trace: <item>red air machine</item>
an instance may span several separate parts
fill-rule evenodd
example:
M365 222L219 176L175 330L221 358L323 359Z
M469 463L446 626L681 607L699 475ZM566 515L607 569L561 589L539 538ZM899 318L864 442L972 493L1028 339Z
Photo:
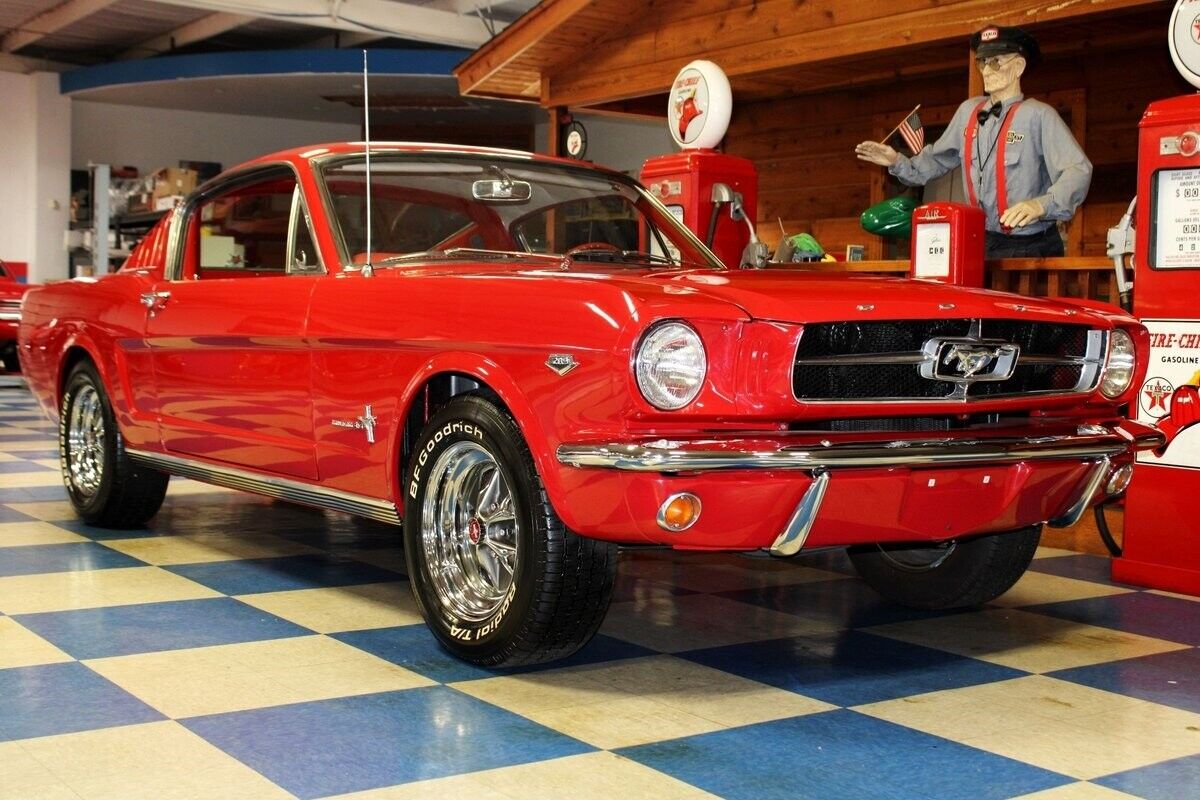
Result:
M910 277L932 280L957 285L982 288L984 284L983 259L984 255L985 221L984 212L980 208L958 203L937 202L920 206L913 211L912 222Z

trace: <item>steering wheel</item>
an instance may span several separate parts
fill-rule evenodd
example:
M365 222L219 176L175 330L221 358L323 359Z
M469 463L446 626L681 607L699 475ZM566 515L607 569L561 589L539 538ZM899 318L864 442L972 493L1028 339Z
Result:
M579 244L567 250L564 255L568 257L572 257L588 253L605 253L618 258L624 252L622 248L607 242L594 241Z

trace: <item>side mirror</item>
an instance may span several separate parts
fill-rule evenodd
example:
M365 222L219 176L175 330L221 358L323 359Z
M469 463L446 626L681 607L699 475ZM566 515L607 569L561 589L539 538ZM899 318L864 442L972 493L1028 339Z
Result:
M1200 387L1186 385L1176 388L1171 397L1170 410L1167 415L1158 420L1157 426L1166 436L1166 443L1154 453L1161 456L1180 433L1200 421Z

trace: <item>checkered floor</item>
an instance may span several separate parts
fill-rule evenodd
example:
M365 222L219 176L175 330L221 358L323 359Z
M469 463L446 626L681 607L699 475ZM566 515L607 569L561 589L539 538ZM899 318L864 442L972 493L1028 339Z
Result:
M853 576L840 553L817 554L789 563L760 558L650 552L624 557L618 594L601 635L569 662L513 673L488 672L454 661L436 647L412 606L394 529L174 480L163 510L148 530L114 533L75 521L60 484L52 433L22 385L0 385L0 798L311 798L350 794L365 798L797 798L1076 799L1200 797L1200 600L1112 584L1105 559L1044 549L1027 577L991 607L967 613L921 614L886 605Z

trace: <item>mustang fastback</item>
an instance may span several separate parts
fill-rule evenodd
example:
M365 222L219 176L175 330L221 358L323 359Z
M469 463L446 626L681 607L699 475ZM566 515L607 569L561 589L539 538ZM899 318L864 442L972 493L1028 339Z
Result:
M982 604L1005 592L1028 567L1044 523L1067 525L1128 484L1135 450L1163 447L1164 434L1120 416L1144 377L1149 339L1143 326L1114 308L903 280L726 267L639 183L614 171L517 152L429 145L375 144L336 144L277 153L233 169L202 186L149 234L117 273L33 288L24 303L19 342L29 384L47 414L59 421L63 480L78 515L96 526L139 526L156 515L172 474L395 524L417 603L441 645L464 660L496 667L565 657L588 641L606 615L620 547L766 552L782 558L815 548L846 547L861 575L884 596L923 609Z

